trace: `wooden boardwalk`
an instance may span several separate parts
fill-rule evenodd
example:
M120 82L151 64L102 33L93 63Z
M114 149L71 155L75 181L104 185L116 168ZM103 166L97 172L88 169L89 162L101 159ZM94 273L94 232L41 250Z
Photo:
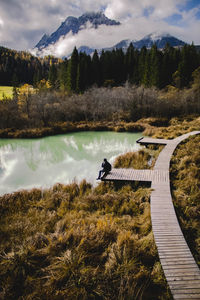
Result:
M138 140L139 143L144 145L151 144L161 144L165 145L157 160L153 170L116 169L113 169L111 173L106 176L103 180L136 181L151 181L151 186L153 190L151 194L151 213L152 229L154 234L154 238L156 243L161 264L166 278L174 299L196 299L200 300L200 270L196 263L186 242L183 235L177 219L172 200L170 188L169 167L172 154L179 143L193 135L200 134L200 131L193 131L193 132L186 134L172 140L145 138Z

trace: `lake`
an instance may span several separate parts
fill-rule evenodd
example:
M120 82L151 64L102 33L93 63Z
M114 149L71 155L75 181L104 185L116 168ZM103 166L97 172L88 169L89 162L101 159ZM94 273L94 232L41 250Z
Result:
M96 185L96 180L103 158L107 158L112 164L118 155L129 151L136 151L140 146L136 144L136 140L141 137L141 133L127 133L105 132L79 132L75 133L54 136L37 139L0 139L0 195L23 189L29 189L35 187L47 188L57 183L69 184L75 180L79 182L85 178L89 182Z

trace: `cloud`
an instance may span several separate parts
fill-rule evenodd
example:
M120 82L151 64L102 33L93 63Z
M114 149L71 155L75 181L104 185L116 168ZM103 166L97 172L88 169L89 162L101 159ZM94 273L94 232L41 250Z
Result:
M4 26L4 22L0 17L0 27L3 27Z
M181 3L182 5L187 1L185 0L150 0L152 1L146 0L139 1L137 0L110 0L105 12L109 17L121 19L126 18L127 15L131 16L132 18L136 18L141 17L144 13L144 11L149 9L151 10L151 14L154 19L162 19L167 17L179 11L178 7Z
M43 55L52 54L59 57L66 56L70 55L75 45L78 49L81 46L90 46L91 48L98 49L111 46L119 42L119 38L125 38L121 31L119 36L119 26L110 26L102 25L97 29L91 28L91 24L87 24L87 26L77 34L73 35L72 32L68 33L66 36L62 36L57 43L54 44L43 50Z
M87 45L95 48L99 46L104 47L111 46L123 39L137 39L141 38L145 35L158 30L168 32L179 37L188 42L194 41L196 44L200 43L200 37L198 32L199 26L199 20L197 16L199 12L199 4L189 9L187 5L190 0L130 0L55 0L0 0L0 45L6 46L20 50L33 48L45 33L49 34L55 31L66 18L71 15L78 17L87 11L97 11L103 8L107 17L120 21L122 25L116 29L115 27L107 28L103 25L96 31L89 28L75 36L69 34L66 39L62 38L55 46L53 50L59 53L69 50L75 46ZM179 20L175 20L175 15L180 15Z

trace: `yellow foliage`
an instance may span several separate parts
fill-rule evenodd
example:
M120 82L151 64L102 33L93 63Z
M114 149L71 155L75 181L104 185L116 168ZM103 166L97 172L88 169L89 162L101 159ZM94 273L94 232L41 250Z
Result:
M159 99L169 100L174 101L174 99L176 99L178 95L179 89L177 87L170 85L168 85L167 88L167 92L160 92L159 97Z
M41 81L37 84L37 88L40 90L46 90L50 88L51 87L49 81L47 80L44 79L40 80Z
M28 106L27 108L29 101L29 97L30 95L35 93L35 90L32 85L26 84L23 85L19 88L17 89L18 99L18 106L21 111L24 111L25 109L25 113L28 113Z
M35 93L35 91L32 85L26 84L22 85L19 89L18 87L18 94L21 95L26 95L30 94Z

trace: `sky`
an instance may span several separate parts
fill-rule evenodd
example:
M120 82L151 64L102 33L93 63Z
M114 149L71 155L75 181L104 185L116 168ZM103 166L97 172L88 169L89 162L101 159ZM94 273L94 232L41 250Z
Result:
M73 16L78 17L86 12L96 11L103 11L107 17L120 21L121 25L108 28L105 26L100 26L97 31L89 26L74 37L70 32L67 37L61 39L57 45L51 50L58 56L62 56L64 52L70 52L76 44L77 47L87 45L94 48L110 47L125 39L137 40L153 32L168 33L189 43L200 44L200 0L94 0L0 0L0 46L6 47L18 50L29 50L34 47L45 33L50 34L55 31L68 16Z

